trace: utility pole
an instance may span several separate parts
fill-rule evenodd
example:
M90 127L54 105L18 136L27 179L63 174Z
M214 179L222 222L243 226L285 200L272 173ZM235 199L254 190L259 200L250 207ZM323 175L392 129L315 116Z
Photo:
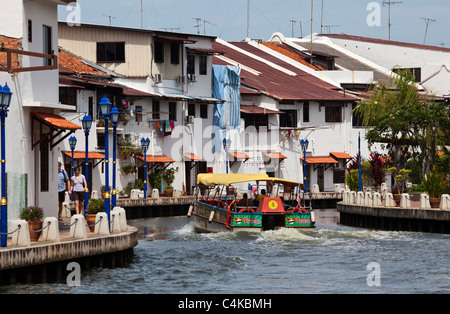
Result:
M391 40L391 25L390 8L392 4L397 4L402 3L404 2L396 2L388 0L389 1L383 1L383 5L388 5L388 21L389 36L389 40Z
M311 17L310 26L311 30L310 37L310 64L313 64L313 45L313 12L313 0L311 0Z
M436 22L436 20L427 18L423 18L421 19L425 20L426 24L425 36L424 37L423 45L425 45L426 38L429 24L432 22Z
M249 27L250 11L250 0L247 0L247 29L246 38L249 38Z
M331 34L331 28L334 27L342 27L339 25L323 25L323 27L328 29L328 33Z
M288 20L290 21L292 26L291 25L292 29L292 38L294 38L294 24L298 21L294 20Z
M112 19L113 19L117 18L109 15L102 15L109 18L109 23L111 27L112 24Z

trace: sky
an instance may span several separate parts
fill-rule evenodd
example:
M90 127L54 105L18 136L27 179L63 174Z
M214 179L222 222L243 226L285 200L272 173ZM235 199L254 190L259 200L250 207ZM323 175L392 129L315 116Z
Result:
M390 1L349 0L171 0L77 0L81 23L87 23L137 28L141 28L141 1L142 3L142 24L144 29L161 30L215 36L228 41L240 41L247 37L247 2L249 1L248 37L255 39L269 39L274 32L281 32L287 37L297 37L306 36L311 33L311 2L313 2L313 33L338 33L383 39L389 39L388 17L389 7L385 3ZM391 40L421 44L439 46L450 47L450 0L391 0L390 10L391 22ZM66 6L59 6L58 17L60 21L66 21L72 12ZM429 19L427 32L425 19Z

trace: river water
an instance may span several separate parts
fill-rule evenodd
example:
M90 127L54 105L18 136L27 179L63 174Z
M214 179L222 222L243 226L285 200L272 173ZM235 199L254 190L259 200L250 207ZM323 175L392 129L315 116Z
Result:
M73 293L90 294L105 293L216 294L341 293L450 293L450 235L409 232L399 232L379 231L338 225L338 213L334 210L317 210L316 215L316 229L299 231L284 229L259 233L233 233L201 234L194 232L193 221L186 217L155 218L128 222L140 229L140 242L134 249L134 258L128 267L109 269L95 268L82 272L80 286L70 287L66 284L49 284L17 285L1 288L2 293Z

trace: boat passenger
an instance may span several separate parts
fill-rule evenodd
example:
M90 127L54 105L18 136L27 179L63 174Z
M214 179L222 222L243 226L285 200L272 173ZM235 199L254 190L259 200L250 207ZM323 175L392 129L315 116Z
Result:
M242 199L239 200L237 204L237 206L242 207L240 206L244 207L247 207L252 205L252 202L248 197L247 193L244 193Z
M268 195L266 195L266 191L267 190L263 189L261 190L261 194L256 197L256 201L258 202L263 198L268 197Z

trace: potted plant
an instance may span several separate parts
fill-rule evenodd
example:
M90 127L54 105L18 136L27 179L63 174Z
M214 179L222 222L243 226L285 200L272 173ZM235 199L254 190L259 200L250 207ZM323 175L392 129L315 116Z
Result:
M392 191L394 199L394 200L397 206L400 206L400 202L401 196L402 193L407 191L406 187L406 183L409 178L410 174L412 171L408 169L401 169L395 177L395 184L393 189L392 187ZM387 169L393 176L396 172L398 170L394 167L390 167L392 168Z
M350 174L349 174L345 177L345 181L351 191L355 191L355 192L359 191L359 171L355 169L351 170L350 169Z
M91 198L86 209L87 210L86 217L86 221L89 228L91 232L94 232L95 228L95 222L97 213L102 212L104 212L105 208L104 204L104 200Z
M30 206L22 208L20 215L20 219L26 220L28 222L30 234L30 241L34 242L38 241L40 235L42 230L42 225L44 216L44 212L42 208L35 206Z
M118 140L118 145L117 145L119 153L123 160L125 160L129 157L133 155L140 155L144 154L142 148L128 140L122 138Z
M429 196L431 208L439 208L440 206L440 199L441 195L445 188L445 181L443 175L434 170L426 176L423 180L422 183Z
M122 174L126 175L136 173L137 171L137 164L135 163L131 163L129 164L122 167L121 166L121 170Z
M148 175L149 182L153 188L155 188L159 190L161 185L162 180L162 176L160 172L158 171L154 171Z
M106 189L105 185L102 185L100 191L101 189L101 194L103 200L105 197L106 190L105 187ZM111 191L111 186L109 186L109 190L107 191Z
M173 189L172 184L174 182L175 178L175 173L178 172L178 167L176 168L165 169L163 174L162 176L166 184L165 193L166 196L171 197L172 197L173 193Z

